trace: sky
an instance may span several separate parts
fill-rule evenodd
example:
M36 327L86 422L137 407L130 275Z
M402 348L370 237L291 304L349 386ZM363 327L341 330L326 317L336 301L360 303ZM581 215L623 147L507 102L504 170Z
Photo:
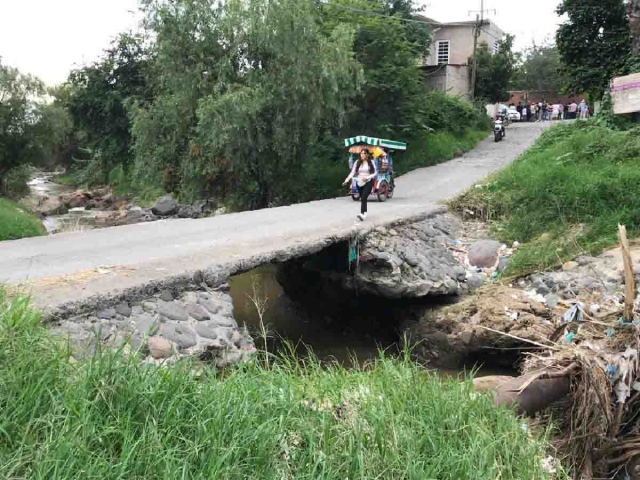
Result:
M118 33L135 28L140 18L137 12L137 0L0 0L0 55L4 63L39 77L49 85L55 85L64 81L72 69L95 61ZM485 0L485 8L498 10L489 15L503 31L516 35L516 48L521 49L531 44L534 40L539 43L553 37L558 21L554 10L561 0ZM424 14L439 21L453 21L472 20L476 15L469 16L469 10L479 10L481 0L417 0L428 7Z

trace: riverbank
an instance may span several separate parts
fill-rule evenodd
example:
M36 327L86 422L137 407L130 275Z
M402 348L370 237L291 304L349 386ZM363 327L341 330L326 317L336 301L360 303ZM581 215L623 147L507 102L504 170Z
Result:
M11 200L4 198L0 198L0 241L10 240L45 235L46 231L41 221L36 217L28 212L17 203Z
M0 362L5 386L0 392L2 424L0 448L0 462L7 477L54 478L208 478L319 479L354 478L416 479L505 478L549 479L544 439L530 432L510 410L494 408L489 397L472 392L470 383L444 381L404 358L393 360L381 358L364 369L346 370L336 365L322 367L312 359L302 363L290 358L261 357L219 375L213 368L188 361L160 368L141 364L134 356L106 352L101 356L70 362L68 350L53 342L24 297L8 302L3 296L0 300ZM567 478L559 473L552 478Z

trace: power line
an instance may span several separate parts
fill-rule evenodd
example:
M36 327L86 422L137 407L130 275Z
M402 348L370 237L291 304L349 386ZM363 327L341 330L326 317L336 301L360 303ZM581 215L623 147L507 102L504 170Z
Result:
M325 0L319 0L319 3L324 6L328 6L352 12L356 13L384 18L392 20L397 20L401 22L414 23L418 23L424 25L440 25L439 23L413 19L408 19L393 15L388 15L368 10L364 10L351 7L339 4Z

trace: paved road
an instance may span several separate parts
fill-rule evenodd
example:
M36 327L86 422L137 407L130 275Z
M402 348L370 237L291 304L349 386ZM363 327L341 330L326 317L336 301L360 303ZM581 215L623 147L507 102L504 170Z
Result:
M0 243L0 282L11 284L27 283L39 307L53 307L69 301L84 300L95 295L102 295L222 264L247 260L258 255L268 258L277 252L346 236L353 230L359 205L346 197L284 207L226 215L196 220L170 220L82 232L76 232ZM380 225L435 211L438 204L472 185L485 176L511 162L535 140L547 125L535 123L511 126L505 141L497 144L489 137L467 155L444 164L418 170L397 179L396 196L384 204L370 202L368 225ZM398 155L395 162L402 162L402 156Z

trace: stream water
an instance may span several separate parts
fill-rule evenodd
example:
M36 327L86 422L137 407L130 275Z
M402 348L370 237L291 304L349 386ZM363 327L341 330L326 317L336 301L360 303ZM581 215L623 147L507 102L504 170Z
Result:
M370 306L360 303L357 308L365 312L360 316L347 307L342 315L329 317L324 315L320 298L316 305L302 305L289 297L277 279L277 267L272 264L232 278L230 282L230 293L233 299L236 319L240 325L246 325L260 346L265 347L260 339L263 323L268 334L266 345L270 352L287 352L291 345L295 347L297 356L306 356L310 350L322 362L335 361L346 367L362 365L378 357L382 349L387 356L397 355L401 349L402 322L397 320L403 318L415 318L416 314L424 314L430 309L440 308L452 300L401 304L390 302L388 308L381 308L381 300ZM470 364L462 368L438 369L437 374L449 378L459 378L477 369L477 376L500 375L512 375L516 372L512 369L480 364ZM266 309L261 318L252 298L266 302Z
M109 213L86 210L83 207L70 209L68 213L64 214L48 216L41 221L50 235L61 231L86 230L90 230L96 227L96 218L102 215L106 216ZM56 197L73 192L75 189L72 187L56 183L51 179L55 178L56 173L52 172L40 172L28 183L31 192L31 196L35 199L43 197Z

